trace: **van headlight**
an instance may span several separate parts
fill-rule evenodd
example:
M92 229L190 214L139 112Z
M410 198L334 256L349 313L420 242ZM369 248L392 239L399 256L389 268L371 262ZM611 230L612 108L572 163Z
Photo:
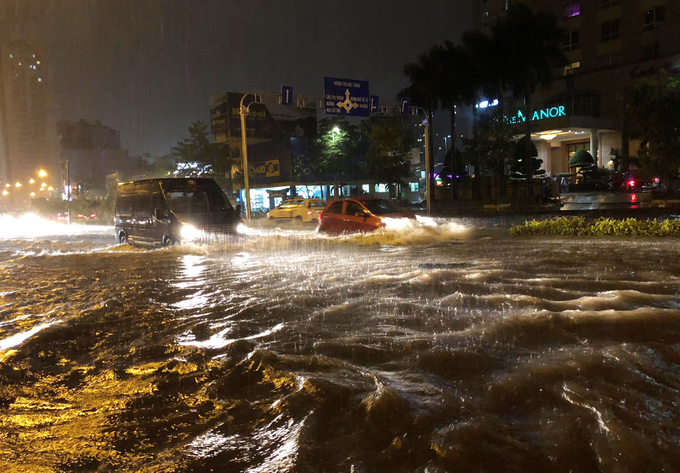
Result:
M181 229L180 235L183 240L189 240L189 241L198 239L202 236L203 232L192 225L184 224Z
M247 228L244 223L239 223L236 228L236 232L239 234L246 234L247 232Z

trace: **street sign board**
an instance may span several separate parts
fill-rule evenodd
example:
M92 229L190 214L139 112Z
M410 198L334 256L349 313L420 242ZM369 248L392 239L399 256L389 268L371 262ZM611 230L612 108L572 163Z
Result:
M283 85L281 91L281 104L284 105L292 105L293 103L294 98L293 93L293 87L291 86L287 86Z
M370 115L369 98L369 85L368 81L357 80L353 79L344 79L329 77L324 77L324 109L326 114L349 116L362 116L366 117Z
M378 112L379 108L379 96L377 95L371 95L370 98L370 112Z
M406 115L410 114L410 98L402 98L401 101L400 109L400 113Z

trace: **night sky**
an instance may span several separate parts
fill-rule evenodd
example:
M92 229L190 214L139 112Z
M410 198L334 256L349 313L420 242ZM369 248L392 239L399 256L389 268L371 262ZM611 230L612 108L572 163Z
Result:
M121 131L122 144L135 156L147 152L156 155L168 153L178 140L187 135L187 126L198 118L208 123L208 96L213 93L232 91L279 92L282 84L293 86L295 94L322 97L324 75L369 80L371 94L379 94L382 103L396 100L397 91L408 84L401 68L434 44L450 39L455 42L472 23L471 0L68 0L0 0L9 3L13 30L38 41L47 55L48 76L55 98L58 119L75 120L79 119L96 120Z

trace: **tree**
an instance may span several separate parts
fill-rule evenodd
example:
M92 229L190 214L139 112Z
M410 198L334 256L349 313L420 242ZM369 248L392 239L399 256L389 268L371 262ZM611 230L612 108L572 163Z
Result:
M639 82L629 90L625 97L626 113L630 136L642 140L642 148L638 154L642 165L647 171L660 174L666 177L677 177L680 168L680 81L668 74L664 74L659 80L646 79Z
M172 148L172 154L176 157L177 167L174 175L189 177L196 177L201 176L214 178L222 186L231 185L231 171L232 161L230 154L229 145L212 143L209 138L206 124L199 120L191 124L188 129L189 137L178 142L177 146Z
M408 77L410 85L399 93L400 97L409 97L413 105L423 108L429 114L427 119L431 130L435 110L441 105L444 92L444 72L443 47L439 45L434 45L426 52L420 55L417 62L405 65L402 72ZM430 188L434 190L433 181L434 162L432 153L434 148L432 132L429 139L430 156L428 157L430 166L426 173L431 184Z
M138 165L137 172L138 177L151 178L160 178L172 176L173 172L177 169L177 162L172 154L161 156L152 157L150 153L145 153L141 158Z
M527 145L526 142L526 135L516 142L514 147L511 166L511 177L518 179L526 179L527 166L525 162ZM533 142L530 142L531 156L531 160L529 168L532 176L536 175L538 170L540 169L543 161L537 158L538 152L536 147Z
M523 3L511 4L506 16L499 18L492 30L493 43L499 58L503 60L501 64L504 76L500 79L500 83L507 86L514 91L515 97L521 97L524 101L526 120L525 124L526 166L526 176L529 195L533 194L531 162L531 135L530 122L531 96L536 90L538 86L547 87L553 82L555 70L559 67L567 65L568 61L562 50L561 44L566 32L558 26L555 16L548 12L533 12L530 7Z
M367 154L368 160L366 171L369 177L373 182L387 184L392 195L392 184L403 185L406 179L412 176L410 161L410 153L415 141L410 129L408 119L399 115L374 117L362 123L362 127L370 143Z
M482 174L496 174L499 167L503 166L503 175L506 171L505 166L509 161L515 149L515 141L514 134L510 128L502 124L501 111L499 110L494 113L479 120L477 130L472 139L464 141L467 148L464 154L466 161L474 166L477 180L476 196L480 195L479 182Z
M322 180L326 176L331 176L334 180L341 179L344 175L353 173L355 169L351 158L360 152L361 141L361 134L357 126L349 123L342 117L328 117L321 120L318 125L318 136L311 142L308 163L310 175ZM300 163L301 168L306 163Z

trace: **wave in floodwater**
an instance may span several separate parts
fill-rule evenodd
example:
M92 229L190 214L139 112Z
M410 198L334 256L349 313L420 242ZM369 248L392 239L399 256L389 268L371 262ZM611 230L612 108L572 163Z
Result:
M15 238L0 241L0 465L11 471L140 471L144 472L273 471L407 472L482 471L676 471L680 461L680 247L672 240L511 238L499 232L480 232L455 220L439 220L436 225L327 238L307 229L254 227L246 238L148 251L113 244L113 236Z

